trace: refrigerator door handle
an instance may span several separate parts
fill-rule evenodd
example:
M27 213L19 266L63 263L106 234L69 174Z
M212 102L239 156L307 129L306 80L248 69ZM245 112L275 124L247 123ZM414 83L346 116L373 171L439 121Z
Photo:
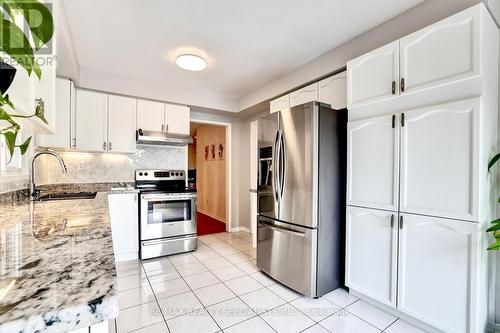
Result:
M274 146L273 167L273 185L274 197L276 202L279 202L280 185L279 172L279 162L280 146L280 131L277 131Z
M284 188L285 184L286 168L286 157L287 159L286 152L286 148L285 144L284 135L282 131L280 131L280 153L281 157L280 162L280 198L283 198Z
M290 235L303 238L306 236L305 233L300 232L277 226L272 223L265 220L260 220L261 223L265 225L271 229L275 231L284 233Z

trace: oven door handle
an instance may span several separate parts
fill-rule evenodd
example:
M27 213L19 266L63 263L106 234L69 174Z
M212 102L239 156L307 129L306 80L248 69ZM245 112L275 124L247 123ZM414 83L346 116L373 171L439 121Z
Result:
M151 246L160 244L165 243L173 242L177 241L181 239L194 239L198 237L196 235L188 236L190 235L187 236L171 237L167 239L152 240L146 241L142 241L142 245L145 246Z

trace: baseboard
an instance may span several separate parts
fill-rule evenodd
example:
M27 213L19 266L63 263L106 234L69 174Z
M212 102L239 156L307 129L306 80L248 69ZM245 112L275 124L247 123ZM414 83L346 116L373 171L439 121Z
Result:
M250 229L246 227L242 227L244 226L240 227L235 227L231 228L230 232L234 232L243 231L250 233L251 233Z
M496 332L500 332L500 323L494 323L493 326L493 330L489 332L493 333Z

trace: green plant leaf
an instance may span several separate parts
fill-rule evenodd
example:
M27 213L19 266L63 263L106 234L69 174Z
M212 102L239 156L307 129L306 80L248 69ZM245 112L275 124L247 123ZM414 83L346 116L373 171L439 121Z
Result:
M13 131L9 131L4 133L5 139L6 144L10 155L9 161L7 162L10 162L14 153L16 139L17 137L17 131L11 132Z
M35 60L33 50L23 31L12 22L8 20L4 19L1 21L0 38L0 50L6 53L28 72L30 76L33 70L39 68Z
M488 250L498 250L496 251L500 250L500 241L499 241L495 243L490 245L488 248Z
M11 17L17 13L23 15L25 20L29 27L32 35L36 50L39 50L41 47L49 42L53 36L54 32L54 24L52 15L48 7L36 0L3 0L2 3L3 8L8 12Z
M5 94L7 95L1 96L3 97L3 101L13 109L15 109L14 105L13 104L10 100L10 98L9 94Z
M494 225L486 230L486 232L489 232L500 231L500 224L494 224Z
M500 219L496 219L490 222L492 224L500 224Z
M495 155L490 161L488 165L488 171L490 171L490 170L500 158L500 153L499 153Z
M45 124L48 124L48 122L45 117L45 110L39 105L37 105L35 112L35 116L42 120Z
M18 146L16 147L19 147L21 152L21 155L24 155L29 147L32 137L29 137L29 138L25 140L25 142Z
M0 108L0 120L7 120L7 121L11 119L11 117L7 111L6 111L2 108Z

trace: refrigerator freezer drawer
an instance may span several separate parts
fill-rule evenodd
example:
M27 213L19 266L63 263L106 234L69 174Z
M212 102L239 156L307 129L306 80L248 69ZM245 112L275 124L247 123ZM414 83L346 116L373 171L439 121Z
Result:
M316 297L316 254L317 230L304 228L288 224L275 221L267 218L259 217L257 235L257 266L270 276L278 281L304 295L311 297Z

